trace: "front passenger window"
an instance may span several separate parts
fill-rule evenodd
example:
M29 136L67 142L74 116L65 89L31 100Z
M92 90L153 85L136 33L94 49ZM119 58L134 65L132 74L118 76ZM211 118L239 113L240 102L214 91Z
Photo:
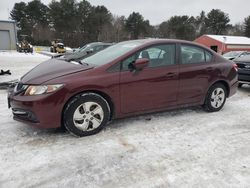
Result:
M148 67L152 68L155 67L159 67L172 65L176 64L175 59L175 48L176 48L175 44L161 44L163 45L158 45L147 48L137 52L128 58L122 61L122 71L129 70L129 64L134 63L137 59L144 58L149 59L149 63Z

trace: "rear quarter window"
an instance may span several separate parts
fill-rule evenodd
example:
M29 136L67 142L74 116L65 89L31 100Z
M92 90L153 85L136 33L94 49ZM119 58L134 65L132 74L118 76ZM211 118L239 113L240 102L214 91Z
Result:
M213 57L212 53L209 52L205 50L206 63L207 62L211 62L213 58Z

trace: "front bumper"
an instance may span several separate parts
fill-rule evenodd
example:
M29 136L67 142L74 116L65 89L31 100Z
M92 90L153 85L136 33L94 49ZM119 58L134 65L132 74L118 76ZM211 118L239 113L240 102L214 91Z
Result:
M20 121L39 128L57 128L61 126L61 116L64 104L63 103L59 94L60 93L48 94L44 95L30 96L14 95L13 91L9 91L8 94L8 106L12 109L13 117L15 120Z
M38 121L36 116L33 112L26 110L14 108L12 108L12 112L14 116L14 119L18 119L23 121L27 121L31 123L39 123L39 121Z

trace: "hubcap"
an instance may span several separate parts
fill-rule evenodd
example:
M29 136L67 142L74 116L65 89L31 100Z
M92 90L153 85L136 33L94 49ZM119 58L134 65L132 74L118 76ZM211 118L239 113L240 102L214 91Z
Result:
M216 88L212 93L211 99L211 103L212 107L216 108L220 108L223 104L225 99L225 93L223 89L221 88Z
M86 102L82 104L75 110L73 117L73 121L75 126L79 129L83 131L90 131L95 129L99 127L101 124L103 120L104 114L104 112L101 106L98 104L94 102Z

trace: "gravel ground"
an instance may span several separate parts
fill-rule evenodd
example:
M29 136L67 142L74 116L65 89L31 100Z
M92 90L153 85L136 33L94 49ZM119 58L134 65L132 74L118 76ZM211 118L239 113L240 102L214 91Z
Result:
M225 106L219 113L206 113L199 107L181 109L113 121L100 133L91 137L76 138L66 132L55 130L41 130L13 120L11 110L7 110L6 93L5 89L0 91L0 187L108 187L217 187L250 187L250 86L243 86L236 95L228 99ZM38 54L28 55L14 53L0 52L0 69L5 68L11 69L14 75L4 77L5 80L19 77L40 62L49 58ZM0 82L3 80L0 76Z

